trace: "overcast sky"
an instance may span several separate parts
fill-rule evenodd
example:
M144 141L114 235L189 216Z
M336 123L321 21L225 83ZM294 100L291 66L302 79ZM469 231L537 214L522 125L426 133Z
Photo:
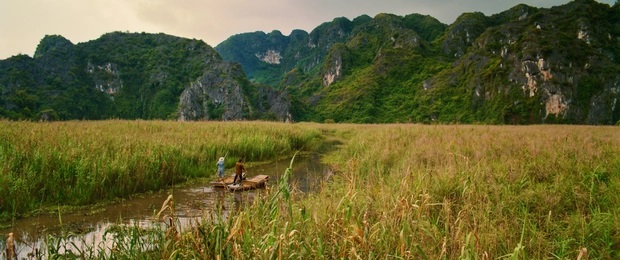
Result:
M461 14L465 12L479 11L489 15L504 11L520 3L546 8L568 3L570 0L0 0L0 60L20 53L32 56L40 40L46 35L58 34L63 36L75 44L95 39L108 32L118 31L162 33L183 37L201 39L213 47L233 35L246 32L279 30L287 36L293 29L301 29L309 32L323 22L331 21L336 17L345 17L352 19L364 13L373 17L379 13L390 13L400 15L415 13L430 15L449 25ZM597 0L612 5L617 0Z

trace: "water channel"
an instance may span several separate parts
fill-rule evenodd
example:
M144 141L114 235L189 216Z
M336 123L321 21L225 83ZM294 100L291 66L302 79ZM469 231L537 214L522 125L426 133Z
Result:
M93 211L74 212L52 216L48 215L42 215L18 220L12 223L10 228L0 230L0 258L5 258L6 239L9 232L13 232L16 240L16 250L18 254L18 259L28 259L28 253L32 254L36 250L45 252L45 239L49 236L55 237L68 230L78 235L71 238L70 244L79 252L83 246L97 247L105 243L106 230L115 225L134 225L145 227L163 224L154 217L161 208L164 201L172 194L174 202L175 215L182 229L186 226L201 220L203 216L216 214L225 219L230 209L238 209L247 205L253 201L254 197L265 190L261 189L239 192L230 192L222 188L215 188L208 184L203 184L140 195L130 199L111 204ZM292 186L302 193L314 192L329 175L329 168L321 163L318 155L296 156L293 165ZM290 163L290 157L269 163L257 165L246 164L249 176L263 174L271 176L266 188L275 185ZM232 173L232 169L227 169L227 174Z

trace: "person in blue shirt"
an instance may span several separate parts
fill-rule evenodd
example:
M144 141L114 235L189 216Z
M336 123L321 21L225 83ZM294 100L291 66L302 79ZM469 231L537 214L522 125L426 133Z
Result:
M216 165L217 165L217 174L220 179L224 177L225 173L225 157L220 157Z

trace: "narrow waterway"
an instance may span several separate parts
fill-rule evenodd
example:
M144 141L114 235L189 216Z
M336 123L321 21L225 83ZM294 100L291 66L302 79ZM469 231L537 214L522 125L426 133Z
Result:
M0 230L0 258L4 258L6 238L9 232L14 233L19 260L36 251L45 252L45 239L69 233L73 234L69 242L72 251L80 252L84 246L89 247L105 245L107 231L111 227L118 225L128 225L144 227L161 226L162 222L153 218L161 208L164 201L172 194L174 203L174 214L179 223L181 229L199 221L205 216L212 216L219 213L221 218L226 219L228 212L245 206L252 202L255 196L266 190L261 189L239 192L230 192L220 188L213 188L208 184L204 184L141 195L134 198L115 203L93 211L74 212L55 216L43 215L14 221L8 229ZM293 166L292 186L303 193L314 192L329 174L329 168L321 163L318 155L296 156ZM266 188L275 184L290 164L290 158L265 164L255 165L247 164L248 176L263 174L271 176ZM227 174L232 173L232 169L228 169Z

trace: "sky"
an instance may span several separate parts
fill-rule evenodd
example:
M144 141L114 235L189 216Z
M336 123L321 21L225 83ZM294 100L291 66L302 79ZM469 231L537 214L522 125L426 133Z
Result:
M0 0L0 60L19 54L33 55L40 40L46 35L61 35L75 44L99 38L103 34L116 31L131 32L163 33L186 38L200 39L213 47L235 34L258 31L270 32L277 29L287 36L294 29L301 29L309 32L322 23L330 21L337 17L345 17L351 19L366 14L372 17L380 13L403 15L415 13L432 16L446 24L451 24L461 13L478 11L488 15L499 13L521 3L536 7L547 8L568 3L570 0ZM598 0L599 2L613 5L616 0Z

